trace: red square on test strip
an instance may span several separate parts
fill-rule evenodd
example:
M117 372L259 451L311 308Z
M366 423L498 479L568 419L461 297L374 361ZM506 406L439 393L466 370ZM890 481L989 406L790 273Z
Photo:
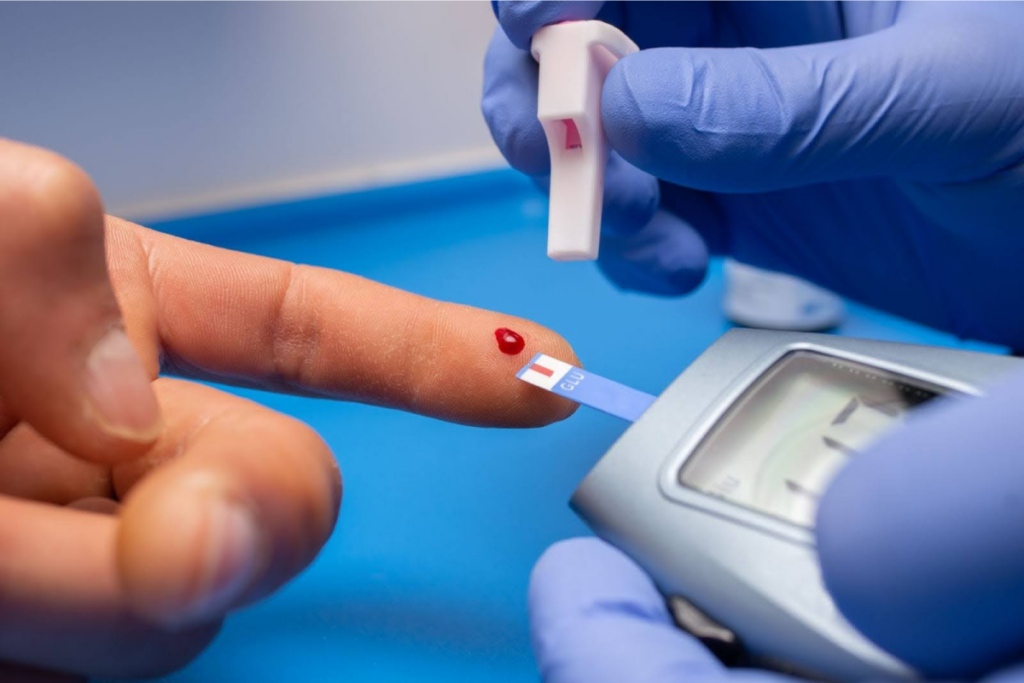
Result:
M538 364L532 364L529 369L549 377L553 376L553 371L550 369L545 367Z

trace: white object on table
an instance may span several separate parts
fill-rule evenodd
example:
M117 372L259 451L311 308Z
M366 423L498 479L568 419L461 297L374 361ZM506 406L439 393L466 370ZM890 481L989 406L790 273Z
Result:
M796 277L754 267L728 259L725 263L725 294L723 306L726 317L736 324L748 327L778 330L805 331L817 331L824 330L840 325L845 315L845 306L841 298L827 290Z

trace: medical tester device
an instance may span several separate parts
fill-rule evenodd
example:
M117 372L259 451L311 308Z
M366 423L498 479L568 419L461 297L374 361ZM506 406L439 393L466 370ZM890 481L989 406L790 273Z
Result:
M538 375L552 385L549 389L630 420L639 405L644 411L587 475L571 498L571 505L599 536L627 552L655 579L679 625L694 634L726 661L742 653L745 663L830 680L916 677L916 672L866 639L843 618L830 598L821 578L813 528L818 501L837 472L880 436L902 424L910 413L941 395L979 396L985 386L1021 364L1019 359L987 353L801 333L735 329L723 335L657 397L644 402L629 393L610 399L620 385L598 377L587 394L588 371L577 368ZM521 372L536 375L536 361ZM542 358L540 370L554 367Z

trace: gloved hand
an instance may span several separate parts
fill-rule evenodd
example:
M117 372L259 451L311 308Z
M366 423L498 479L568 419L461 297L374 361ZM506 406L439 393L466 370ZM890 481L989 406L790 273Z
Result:
M1024 658L1024 525L1024 459L1021 454L1024 431L1019 415L1024 399L1024 378L1021 374L981 399L944 400L919 409L905 428L890 433L848 465L825 492L816 523L817 542L825 584L841 612L861 633L930 677L1021 681ZM675 627L655 586L642 570L619 551L597 539L575 539L555 545L540 559L532 578L529 600L534 646L543 679L549 683L671 683L743 680L774 681L788 677L762 671L725 668L698 642Z
M549 169L548 151L536 113L537 65L526 50L533 32L549 22L595 18L620 26L642 49L613 67L603 87L602 117L612 150L608 165L600 267L618 286L664 294L689 292L702 278L707 248L751 264L797 275L854 299L960 335L1024 348L1024 161L1024 3L703 3L497 2L499 24L487 53L482 108L495 140L512 166L544 182Z

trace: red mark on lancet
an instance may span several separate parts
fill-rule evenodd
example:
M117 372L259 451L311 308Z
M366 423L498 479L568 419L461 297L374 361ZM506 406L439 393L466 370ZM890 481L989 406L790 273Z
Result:
M582 147L581 137L577 126L572 119L563 119L562 121L566 129L566 134L565 149L567 150L583 148Z
M494 333L498 344L499 350L503 353L510 355L515 355L521 353L525 347L525 342L522 336L510 329L506 328L498 328Z

